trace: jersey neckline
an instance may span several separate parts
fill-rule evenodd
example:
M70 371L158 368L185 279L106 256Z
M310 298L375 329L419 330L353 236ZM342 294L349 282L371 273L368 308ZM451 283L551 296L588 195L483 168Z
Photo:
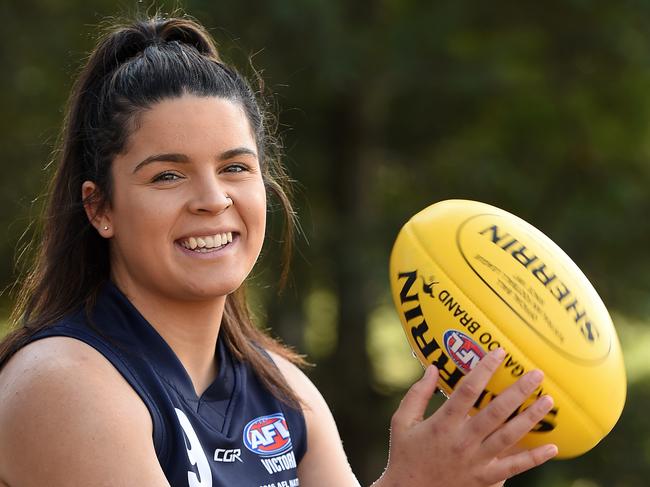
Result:
M191 379L185 367L171 347L155 328L140 312L122 291L112 281L108 281L99 295L108 299L98 299L96 311L100 311L104 306L121 308L119 314L128 314L127 322L132 335L137 343L132 343L152 365L161 379L165 381L178 392L192 409L198 413L203 406L215 401L220 401L228 399L233 402L236 395L237 369L223 339L219 336L215 345L215 352L218 366L217 375L213 381L200 396L197 394ZM116 310L107 308L106 312L113 314Z

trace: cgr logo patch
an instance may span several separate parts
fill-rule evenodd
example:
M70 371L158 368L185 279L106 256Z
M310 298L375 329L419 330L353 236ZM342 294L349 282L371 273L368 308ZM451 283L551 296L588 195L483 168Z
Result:
M474 368L485 354L485 351L474 341L470 337L459 331L451 329L445 332L443 338L443 342L449 356L463 373L467 373Z
M274 414L255 418L246 425L243 432L243 442L247 449L261 456L271 456L278 455L287 451L292 447L291 439L285 418L282 413Z

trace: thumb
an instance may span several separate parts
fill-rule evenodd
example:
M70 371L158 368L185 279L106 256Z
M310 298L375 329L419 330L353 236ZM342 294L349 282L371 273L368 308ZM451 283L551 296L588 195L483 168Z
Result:
M439 374L438 370L435 366L431 365L427 367L422 378L410 387L401 402L393 417L392 424L393 428L407 428L422 421L427 407L432 396L436 388Z

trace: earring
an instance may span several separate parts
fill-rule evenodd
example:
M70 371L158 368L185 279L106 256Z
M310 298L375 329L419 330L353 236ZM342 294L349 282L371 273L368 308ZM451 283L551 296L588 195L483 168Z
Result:
M110 228L108 226L104 226L103 229L105 231L106 231Z

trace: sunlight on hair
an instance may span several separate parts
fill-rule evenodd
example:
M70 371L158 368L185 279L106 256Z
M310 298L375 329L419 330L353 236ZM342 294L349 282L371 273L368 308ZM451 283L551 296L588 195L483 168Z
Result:
M413 356L398 317L392 303L379 306L370 314L367 342L367 348L371 361L375 383L382 386L399 389L406 388L422 375L423 369L418 360Z
M333 352L336 345L337 337L338 304L335 295L326 289L317 289L310 293L305 300L305 312L307 319L306 325L304 331L304 341L306 350L310 357L316 359L325 357L329 355Z

